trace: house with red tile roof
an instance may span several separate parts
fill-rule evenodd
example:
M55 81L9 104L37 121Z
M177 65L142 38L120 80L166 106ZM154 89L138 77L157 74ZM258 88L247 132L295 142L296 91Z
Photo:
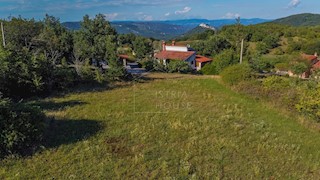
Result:
M303 59L304 59L309 62L310 66L310 67L307 71L300 75L299 76L300 78L305 79L309 78L312 73L317 70L320 69L320 61L316 52L314 55L303 54L301 55ZM293 73L294 72L289 71L289 76L298 76Z
M119 55L118 56L120 60L120 62L121 60L125 68L128 64L129 63L133 63L137 61L132 57L128 56L130 55L121 54Z
M204 66L205 65L212 62L213 60L204 56L198 55L196 55L196 67L198 71L202 69Z
M203 56L196 55L196 51L195 51L187 46L177 46L175 45L175 41L173 41L171 46L166 45L163 41L162 47L162 51L158 53L157 52L154 56L158 61L158 62L162 63L166 65L170 63L170 61L183 61L188 63L192 69L199 70L207 63L212 61L212 60Z

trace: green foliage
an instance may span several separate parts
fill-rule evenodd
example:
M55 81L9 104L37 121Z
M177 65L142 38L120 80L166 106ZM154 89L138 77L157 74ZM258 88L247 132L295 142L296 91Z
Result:
M98 13L93 20L88 15L84 16L83 20L81 23L81 29L74 34L74 53L78 60L90 59L94 59L98 61L102 61L107 56L111 53L116 54L116 52L109 52L116 50L116 43L116 30L111 27L110 23L106 20L104 15Z
M5 31L5 35L7 46L6 48L13 50L17 50L19 49L26 48L31 49L32 47L33 46L37 44L34 40L40 33L43 26L42 22L37 22L33 19L27 20L29 19L24 19L21 17L13 17L8 21L4 21Z
M253 69L258 72L268 71L269 72L273 70L276 66L279 63L283 63L287 64L289 58L291 57L281 56L264 56L258 55L254 57L250 60L250 64Z
M35 149L38 145L43 136L44 126L44 120L45 116L37 109L33 107L20 103L14 104L8 99L4 99L0 97L0 159L7 155L14 154L26 155Z
M108 69L107 69L106 73L107 79L114 81L117 80L121 80L125 78L126 78L127 74L124 68L120 66L116 66L118 67L112 67Z
M291 85L291 83L289 79L285 77L275 76L271 76L269 77L268 77L264 79L262 84L264 88L271 90L275 90L288 89Z
M168 65L168 72L173 73L177 72L180 73L187 73L192 72L192 68L190 67L189 63L183 61L177 60L172 60Z
M303 42L302 48L301 48L304 53L309 54L314 54L316 52L320 52L320 40L316 39L312 39L308 41L304 43Z
M279 40L279 36L275 35L269 35L265 37L262 41L264 44L265 42L265 44L268 49L272 49L278 47L279 45L278 43L280 39Z
M302 48L303 43L300 41L294 41L292 40L288 42L287 54L288 53L299 52Z
M95 80L99 83L103 83L105 80L105 78L103 74L97 69L95 71Z
M244 63L242 64L238 64L230 66L224 69L220 74L224 82L230 85L235 85L243 81L250 79L252 75L252 70L248 64Z
M76 82L80 80L79 77L76 72L75 69L64 66L60 67L56 67L58 68L54 69L53 74L54 79L53 80L53 86L55 89L56 90L65 90L69 88L74 86Z
M277 63L276 65L275 63L275 68L280 71L286 71L290 70L290 65L287 63Z
M142 59L147 56L150 56L152 53L152 43L149 39L139 36L138 35L132 43L133 45L133 49L135 54L138 59Z
M231 65L235 64L239 62L239 58L232 49L229 49L225 50L213 58L214 60L213 62L204 66L202 72L207 75L216 75L220 73L223 69Z
M210 63L205 65L200 71L202 74L207 75L215 75L220 74L217 72L216 65L211 63L215 63L213 62Z
M299 63L294 63L292 67L291 66L291 70L292 70L294 74L300 75L308 70L308 65L307 67L306 63L302 62L297 62Z
M215 35L214 35L203 41L193 41L195 42L191 43L191 47L195 49L198 53L203 55L210 56L218 54L224 50L227 49L229 49L231 46L230 42L223 36Z
M320 25L320 20L319 22L320 16L320 15L316 14L306 13L302 13L304 14L300 14L294 15L279 19L273 21L273 23L284 24L284 25L299 26L311 26Z
M320 90L320 86L317 87L312 89L310 89L304 90L302 94L301 94L299 98L299 102L296 105L296 109L300 112L308 116L313 118L318 122L320 122L320 95L319 97Z
M261 54L265 54L269 53L269 47L263 42L258 42L256 46L256 48L257 52Z
M90 66L90 61L87 59L80 67L80 71L78 73L80 74L78 74L81 78L82 80L86 81L90 81L94 80L95 75L91 65Z

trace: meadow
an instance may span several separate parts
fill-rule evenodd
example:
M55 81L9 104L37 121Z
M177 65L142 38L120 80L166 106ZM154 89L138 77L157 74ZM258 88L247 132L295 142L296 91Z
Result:
M207 76L197 76L174 74L150 74L147 79L107 88L102 88L84 92L76 92L31 102L42 107L48 117L48 128L42 150L31 156L19 158L15 157L10 157L0 162L0 179L132 179L144 179L167 178L188 179L197 178L224 179L320 179L320 133L301 124L298 117L257 100L237 93L220 83L218 78Z

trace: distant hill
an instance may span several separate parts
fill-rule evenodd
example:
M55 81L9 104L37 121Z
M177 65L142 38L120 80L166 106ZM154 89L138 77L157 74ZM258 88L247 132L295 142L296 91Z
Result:
M286 25L297 26L313 26L320 25L320 14L317 14L305 13L303 14L299 14L290 16L283 18L282 18L272 21L272 23L282 24Z
M182 35L181 36L181 37L186 38L192 36L196 34L200 34L205 32L208 31L215 31L217 30L213 27L203 23L194 28Z
M194 28L198 26L199 24L203 23L216 28L221 28L222 26L235 24L237 20L233 19L219 19L215 20L199 19L187 19L185 20L175 20L165 21L166 23L180 25L188 26L192 26ZM251 25L258 24L271 21L271 20L257 18L253 18L251 19L241 19L241 24L246 25Z
M165 40L173 38L185 33L195 27L192 26L184 25L169 24L165 22L159 21L142 22L140 21L135 22L133 21L119 21L117 22L111 22L111 24L116 30L119 34L127 34L132 33L138 35L140 35L146 37L158 39L165 39ZM76 30L80 29L80 22L64 22L66 23L62 23L62 25L71 30Z
M111 25L116 29L118 33L123 34L133 33L139 35L146 37L151 37L157 39L166 39L164 40L170 39L185 33L186 32L193 28L193 27L186 26L182 25L170 24L163 22L159 21L145 22L133 22L127 21L129 22L112 22Z
M146 37L151 37L157 39L161 39L166 40L181 36L182 35L187 33L197 27L197 29L193 31L201 31L199 27L198 29L199 24L206 24L212 27L219 28L225 25L235 24L236 23L235 19L208 20L204 19L188 19L184 20L180 20L160 21L150 21L146 22L142 21L115 21L110 24L116 29L118 33L123 34L133 33L139 35ZM241 19L241 23L244 25L259 24L259 23L268 22L269 20L254 18L256 19ZM65 27L72 30L76 30L80 29L80 22L66 22L62 23Z

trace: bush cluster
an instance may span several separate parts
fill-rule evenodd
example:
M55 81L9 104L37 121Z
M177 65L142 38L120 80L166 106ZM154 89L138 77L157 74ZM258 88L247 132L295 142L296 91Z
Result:
M248 64L244 63L245 64L238 64L230 66L224 69L220 74L223 81L224 82L230 85L235 85L243 81L250 79L250 78L252 74L252 70Z
M7 155L14 154L24 155L36 149L39 144L37 144L41 141L44 128L44 121L45 117L43 113L38 109L22 103L13 103L8 99L0 98L0 159Z

